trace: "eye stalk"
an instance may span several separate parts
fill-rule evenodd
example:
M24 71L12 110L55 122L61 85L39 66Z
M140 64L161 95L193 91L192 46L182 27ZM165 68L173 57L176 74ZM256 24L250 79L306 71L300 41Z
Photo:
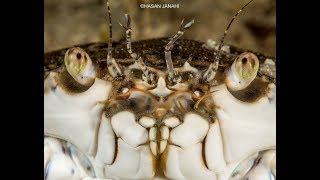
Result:
M79 83L83 85L85 85L89 84L93 82L95 77L96 77L96 71L88 54L83 50L80 48L76 47L68 50L65 55L64 62L67 70L70 75Z
M250 85L250 84L255 78L257 74L259 67L259 61L257 57L257 56L252 53L247 52L243 52L245 53L240 54L236 59L228 70L225 76L225 82L229 90L234 91L242 90L243 89Z

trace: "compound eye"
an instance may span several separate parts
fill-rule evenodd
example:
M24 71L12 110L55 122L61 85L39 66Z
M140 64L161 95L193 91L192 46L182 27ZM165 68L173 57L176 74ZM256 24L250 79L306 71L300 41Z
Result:
M69 74L79 83L83 85L85 85L92 82L96 75L96 71L89 56L83 49L77 47L69 49L66 53L64 60L66 68Z
M231 67L227 72L225 78L225 82L229 90L234 91L242 90L243 89L250 85L250 84L255 78L257 74L259 67L259 61L256 55L252 54L254 53L245 52L245 53L240 54L233 63Z
M255 78L258 70L259 64L258 58L253 54L251 53L245 53L241 55L240 55L236 61L235 67L236 71L241 79L245 81L252 80L250 79Z
M65 64L67 69L70 74L70 75L75 76L81 74L84 70L87 64L88 60L88 56L86 52L79 48L73 48L68 50L65 56Z

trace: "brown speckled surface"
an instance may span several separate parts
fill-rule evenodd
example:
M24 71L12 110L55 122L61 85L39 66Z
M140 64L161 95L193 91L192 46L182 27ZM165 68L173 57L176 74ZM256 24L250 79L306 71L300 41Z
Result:
M181 39L176 42L172 51L173 67L181 67L187 61L193 66L194 66L201 70L206 69L210 63L214 62L214 50L205 48L203 43L197 41L184 39ZM144 63L148 66L160 69L166 69L164 53L164 45L168 43L168 38L156 39L144 40L132 43L133 50L138 54L142 56ZM93 61L94 63L98 63L98 66L103 69L106 68L106 61L100 61L107 58L107 43L88 43L90 44L76 45L86 51ZM113 44L113 56L121 66L126 66L134 63L134 61L127 52L125 42L120 41ZM54 69L57 68L63 64L64 55L68 48L66 48L44 54L44 63L46 70ZM222 71L233 62L236 56L245 51L244 50L231 46L230 49L230 53L222 53L219 69ZM275 59L260 53L254 52L259 59L260 63L264 62L266 58L272 58L275 62ZM258 74L263 75L269 76L266 74ZM273 78L269 79L273 81Z

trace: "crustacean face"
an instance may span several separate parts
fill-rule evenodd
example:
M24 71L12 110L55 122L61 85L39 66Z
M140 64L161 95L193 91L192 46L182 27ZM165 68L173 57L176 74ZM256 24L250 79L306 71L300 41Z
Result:
M275 179L276 175L276 131L276 109L275 64L273 60L247 52L240 52L231 47L229 52L220 51L203 43L190 40L177 40L195 21L183 24L174 38L148 40L131 43L130 38L131 33L130 16L126 14L126 25L127 43L115 43L112 50L110 44L100 43L88 44L45 54L44 105L45 154L44 161L45 179L199 179L221 180L230 179Z

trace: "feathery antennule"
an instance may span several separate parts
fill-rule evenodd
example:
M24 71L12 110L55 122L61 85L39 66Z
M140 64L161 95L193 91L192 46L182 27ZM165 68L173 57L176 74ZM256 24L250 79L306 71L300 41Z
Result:
M224 40L226 36L231 25L237 16L241 13L243 9L249 5L253 0L251 0L243 6L233 17L231 21L229 23L221 39L220 43L218 47L217 53L215 53L215 62L210 64L210 65L206 72L204 73L203 78L208 82L212 80L214 78L219 66L219 62L221 57L222 48L224 44Z
M153 74L150 73L148 68L147 67L144 63L142 59L142 58L132 51L131 38L132 31L131 24L131 19L129 14L125 14L126 25L124 25L119 22L120 26L122 26L126 31L126 37L127 51L128 51L130 55L135 61L139 66L141 69L143 73L143 80L147 82L151 82L155 79L154 78Z
M194 20L192 20L185 25L183 27L184 18L181 23L179 31L177 32L165 47L165 58L168 71L169 75L169 80L174 82L176 83L180 82L181 78L179 75L174 72L172 60L171 53L172 47L173 49L174 44L185 32L188 29L194 24Z

